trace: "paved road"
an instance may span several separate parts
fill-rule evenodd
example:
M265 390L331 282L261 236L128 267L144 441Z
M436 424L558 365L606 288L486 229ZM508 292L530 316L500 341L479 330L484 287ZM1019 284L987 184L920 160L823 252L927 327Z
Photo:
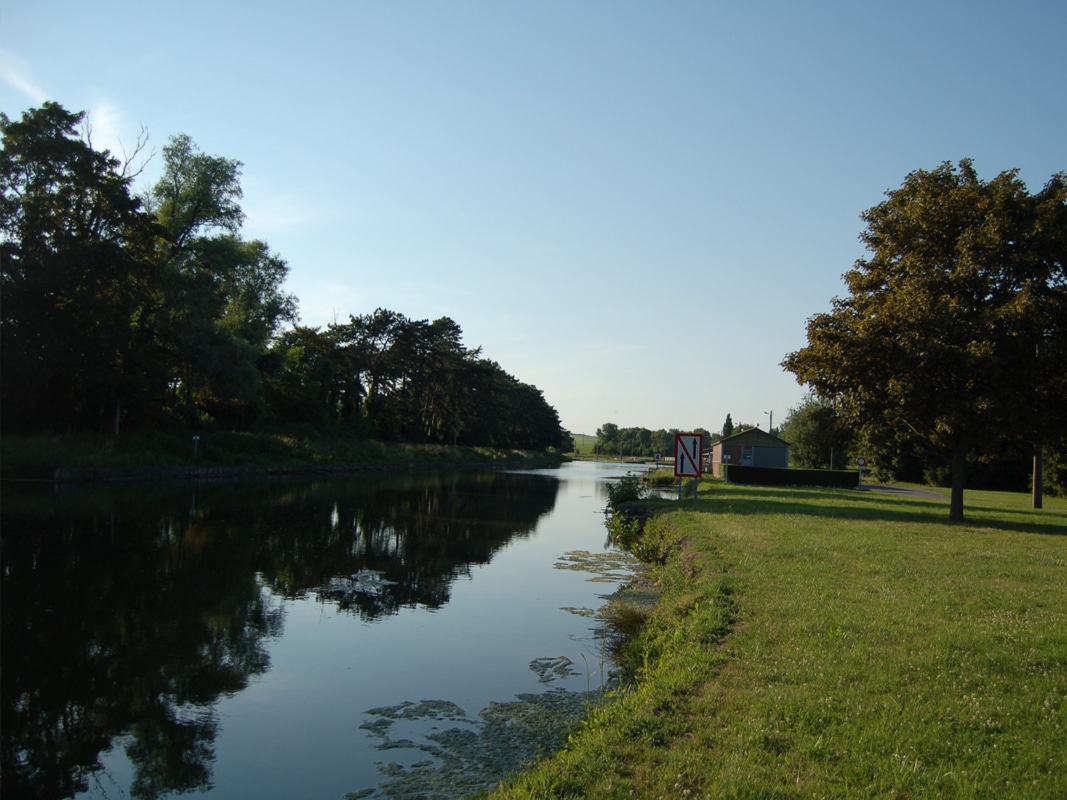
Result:
M949 500L946 496L935 491L917 488L875 484L863 484L860 488L864 490L874 491L901 496L906 496L926 499Z

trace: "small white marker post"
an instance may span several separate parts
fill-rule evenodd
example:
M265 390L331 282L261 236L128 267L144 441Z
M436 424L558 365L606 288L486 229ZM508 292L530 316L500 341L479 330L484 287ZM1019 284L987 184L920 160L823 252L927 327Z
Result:
M699 478L702 474L702 445L703 435L698 433L677 433L675 441L675 475L678 479L678 490L679 502L682 498L682 477L693 477L697 479L694 488L694 499L697 494Z

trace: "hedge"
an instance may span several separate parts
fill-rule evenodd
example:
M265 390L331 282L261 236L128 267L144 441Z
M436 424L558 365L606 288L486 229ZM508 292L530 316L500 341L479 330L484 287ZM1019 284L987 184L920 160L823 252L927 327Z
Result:
M788 469L779 468L732 465L725 465L725 481L739 484L781 486L791 485L796 486L813 486L855 488L859 486L859 474L857 470Z

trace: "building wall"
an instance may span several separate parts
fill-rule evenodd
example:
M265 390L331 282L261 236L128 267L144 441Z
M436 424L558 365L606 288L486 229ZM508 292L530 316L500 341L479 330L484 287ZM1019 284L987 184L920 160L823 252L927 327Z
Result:
M768 437L763 434L756 428L751 436L746 436L744 431L735 441L719 441L712 446L711 461L711 473L720 478L723 473L722 467L724 463L736 465L787 468L789 464L789 447L784 441L781 445L767 444Z
M789 447L756 447L755 449L755 461L754 466L784 468L788 468L789 464Z

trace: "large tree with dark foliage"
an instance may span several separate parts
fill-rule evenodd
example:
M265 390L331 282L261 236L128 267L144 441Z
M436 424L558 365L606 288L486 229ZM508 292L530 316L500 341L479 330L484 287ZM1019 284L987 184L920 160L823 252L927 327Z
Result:
M264 413L259 359L283 325L297 321L297 299L282 290L289 266L261 240L245 240L239 235L244 216L240 205L242 164L237 160L203 154L186 134L174 135L163 149L163 174L146 197L147 207L154 213L165 233L159 256L172 278L176 293L172 319L175 404L186 419L205 413L233 424L249 425Z
M968 461L994 453L1009 440L1040 448L1054 430L1067 424L1067 321L1067 174L1055 174L1041 191L1031 194L1015 170L1004 172L988 182L979 179L970 160L911 173L900 188L887 193L888 199L862 214L867 227L860 237L871 253L845 275L849 297L833 299L831 312L816 315L807 322L808 345L786 357L783 366L829 401L858 432L904 431L926 441L952 470L951 520L962 520Z
M164 150L164 175L143 202L132 194L129 169L107 151L96 151L83 131L85 116L49 102L14 122L2 116L3 149L0 155L0 251L3 295L4 425L7 430L118 428L120 417L158 421L165 409L182 408L189 419L239 415L245 422L262 401L257 362L282 324L295 320L296 300L279 289L288 267L262 243L240 239L239 162L202 155L186 136L175 136Z
M0 114L3 143L0 159L0 281L2 286L3 422L7 430L117 427L120 410L157 401L166 379L162 373L157 329L167 306L162 277L152 256L160 229L130 191L131 177L121 162L106 151L96 151L81 133L86 118L47 102L15 122Z

